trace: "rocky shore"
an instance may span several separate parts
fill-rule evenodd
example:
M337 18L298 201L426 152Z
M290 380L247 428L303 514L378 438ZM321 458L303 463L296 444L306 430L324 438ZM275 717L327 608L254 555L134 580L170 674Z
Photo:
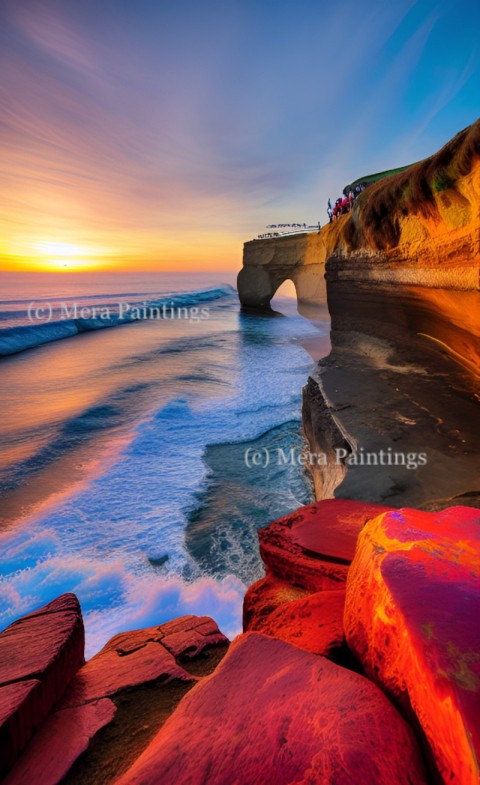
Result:
M147 629L118 634L93 658L84 664L82 613L74 595L66 595L9 626L0 636L1 762L4 785L108 785L155 785L172 781L183 784L348 783L359 785L473 785L480 780L480 633L476 621L480 613L480 512L463 506L432 514L338 499L314 503L274 522L260 532L260 548L267 575L248 590L244 606L244 632L230 644L211 618L189 616Z
M0 634L0 775L5 785L273 785L474 785L480 782L480 522L478 383L479 334L478 271L480 227L480 122L458 135L434 157L368 188L351 212L317 234L248 243L238 283L243 306L268 311L272 296L285 278L294 280L300 300L329 307L332 322L330 355L321 360L304 391L303 423L310 451L327 457L326 464L310 464L318 501L271 523L258 534L265 576L249 587L244 600L243 633L230 643L211 618L190 616L116 636L85 664L83 619L76 596L66 595L17 621ZM362 454L410 455L409 462L360 462Z

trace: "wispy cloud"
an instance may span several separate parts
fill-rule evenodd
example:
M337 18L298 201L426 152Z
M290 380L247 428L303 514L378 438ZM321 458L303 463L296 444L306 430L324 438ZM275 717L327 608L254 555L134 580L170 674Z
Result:
M65 12L65 5L58 2L27 0L22 0L18 2L7 0L5 10L11 22L31 45L54 60L61 65L75 70L85 76L98 76L98 63L91 48L88 44L86 37L81 35L74 29Z
M450 0L439 6L428 1L324 3L257 3L198 4L188 0L166 7L141 0L138 5L50 0L5 0L0 13L2 17L0 65L5 75L0 90L3 179L0 194L5 206L0 223L7 246L18 246L22 238L80 241L87 238L114 251L177 254L179 233L191 247L210 242L212 254L227 252L230 263L237 263L241 239L272 221L318 220L318 204L364 170L397 164L426 144L434 119L456 100L472 92L472 77L478 67L478 51L464 44L441 51L431 45L431 35L450 22L455 12ZM424 73L440 75L427 91L421 87Z

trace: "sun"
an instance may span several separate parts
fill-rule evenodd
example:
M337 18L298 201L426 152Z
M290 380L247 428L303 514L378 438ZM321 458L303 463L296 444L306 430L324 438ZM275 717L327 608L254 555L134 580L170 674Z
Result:
M43 259L41 261L42 268L46 271L54 272L54 271L77 272L94 268L98 266L97 259L58 258L53 258Z
M35 248L36 254L40 259L43 268L50 271L66 271L75 272L93 268L98 266L98 259L99 249L88 247L66 242L45 240L36 243Z

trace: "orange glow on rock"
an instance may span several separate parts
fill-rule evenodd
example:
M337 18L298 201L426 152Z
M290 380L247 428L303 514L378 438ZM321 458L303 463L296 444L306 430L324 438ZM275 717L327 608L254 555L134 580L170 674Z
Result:
M480 515L477 509L458 507L439 512L428 513L405 509L384 514L367 524L360 536L356 553L348 575L344 624L348 644L370 675L406 707L410 705L417 716L432 750L437 767L444 782L459 785L479 785L480 734L480 571L479 567Z

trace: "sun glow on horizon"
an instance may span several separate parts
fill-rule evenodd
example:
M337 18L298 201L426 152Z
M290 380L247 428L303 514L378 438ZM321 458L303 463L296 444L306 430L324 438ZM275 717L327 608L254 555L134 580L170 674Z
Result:
M238 269L241 265L241 251L245 237L220 231L214 232L191 230L180 232L163 232L161 237L140 234L126 236L89 238L83 243L82 231L75 231L77 227L72 226L71 237L76 241L69 241L67 231L58 232L61 239L54 240L47 235L23 233L4 243L0 250L0 271L5 272L11 271L48 273L136 272L147 271L158 272L165 271L188 272Z
M79 271L86 268L98 267L98 256L101 255L101 250L97 248L88 248L77 244L65 242L49 241L42 241L36 244L36 249L40 254L42 258L42 264L50 269L56 270Z
M43 240L27 243L20 257L29 269L34 269L44 272L78 272L95 269L101 269L105 266L102 258L105 254L105 250L97 247L82 246L80 244L62 241Z

